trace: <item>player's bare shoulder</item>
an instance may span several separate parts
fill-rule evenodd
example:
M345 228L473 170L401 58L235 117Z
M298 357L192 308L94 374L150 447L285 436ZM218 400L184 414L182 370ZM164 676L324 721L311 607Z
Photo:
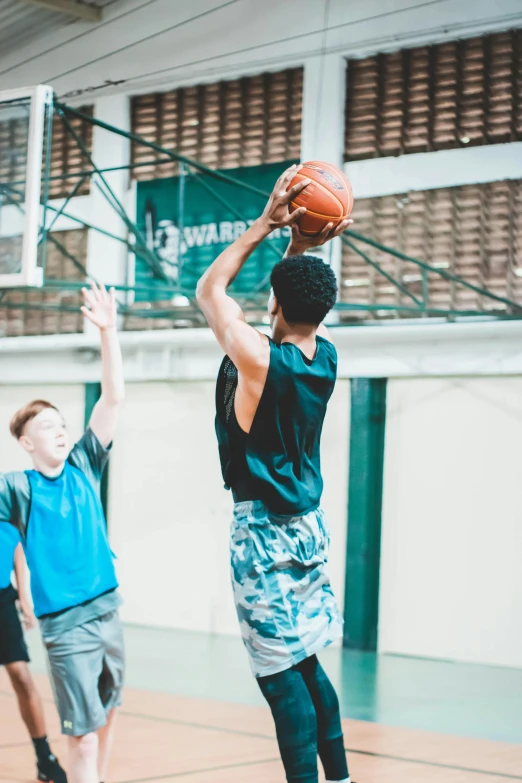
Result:
M327 327L323 324L320 324L318 328L317 329L317 336L318 336L332 343L333 343L332 337L330 332Z
M227 353L234 363L240 373L251 375L268 367L270 358L270 346L268 337L259 330L243 321L237 321L231 324L226 336L227 348Z

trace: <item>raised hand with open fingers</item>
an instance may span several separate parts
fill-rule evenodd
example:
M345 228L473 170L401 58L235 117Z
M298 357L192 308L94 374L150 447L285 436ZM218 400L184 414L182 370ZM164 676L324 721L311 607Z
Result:
M82 290L84 301L84 305L80 308L84 316L102 331L114 328L116 328L117 313L114 287L107 291L103 284L99 285L92 281L90 289L84 288Z
M293 165L282 174L277 181L271 194L268 202L263 212L261 220L265 222L271 231L275 229L295 224L299 217L306 212L306 208L302 207L290 212L290 203L306 186L310 184L311 180L304 179L296 185L287 190L288 186L297 173L302 167L301 165Z

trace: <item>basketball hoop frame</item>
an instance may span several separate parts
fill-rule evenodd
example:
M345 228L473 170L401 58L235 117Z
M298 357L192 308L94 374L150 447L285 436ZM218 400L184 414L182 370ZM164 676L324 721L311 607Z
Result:
M43 270L37 264L38 260L41 217L41 194L43 153L46 110L52 110L53 98L53 89L45 84L37 86L0 91L0 103L7 103L26 99L30 101L28 138L24 208L25 222L22 243L21 268L19 272L0 275L0 284L3 289L22 286L42 287L43 283Z
M135 285L132 257L141 259L162 282L169 283L161 266L162 260L155 248L150 246L134 216L130 217L105 175L112 172L177 161L185 175L208 174L210 178L233 185L266 201L268 193L225 172L217 170L127 130L109 124L89 114L55 100L50 86L40 86L0 92L0 101L30 100L26 196L25 203L11 201L26 218L25 230L3 235L23 236L23 262L19 273L0 275L0 308L21 310L77 312L77 305L16 298L9 300L8 293L28 287L77 292L91 276L87 268L53 234L52 229L60 215L85 229L97 232L128 247L127 268L129 276L124 284L116 283L115 289L124 293L127 299L119 304L121 314L147 318L178 318L186 322L188 314L198 326L202 317L193 298L193 291L176 283L161 288L170 305L152 308L149 299L143 308L132 308L132 297L139 291L146 294L158 292L157 285ZM349 229L339 239L395 288L411 300L412 304L371 302L337 302L335 309L345 313L364 312L405 313L408 317L463 318L522 319L522 304L463 278L453 272L425 262ZM49 179L77 179L79 184L88 177L96 177L96 185L108 204L124 222L127 233L117 234L65 211L66 206L78 189L78 184L56 205L48 202ZM70 122L74 117L95 127L115 134L152 151L154 159L99 169L91 151ZM88 167L84 170L50 176L49 166L51 125L53 116L60 119L69 137L73 139ZM503 307L485 309L482 305L465 309L437 307L430 303L429 274L441 278ZM46 239L83 274L81 280L46 278L45 267L38 267L39 256L45 256ZM413 291L402 277L391 273L379 262L382 253L417 266L421 289ZM244 311L258 312L269 282L269 272L239 298ZM245 222L243 212L218 193L208 181L200 177L200 184L237 218ZM191 310L173 300L179 296L189 300ZM48 226L46 221L48 210L55 215ZM46 120L48 132L46 150L44 146ZM8 186L4 191L23 195ZM371 251L378 251L377 258L370 257ZM42 179L45 190L41 198ZM366 252L357 243L366 245ZM270 245L279 258L278 251Z

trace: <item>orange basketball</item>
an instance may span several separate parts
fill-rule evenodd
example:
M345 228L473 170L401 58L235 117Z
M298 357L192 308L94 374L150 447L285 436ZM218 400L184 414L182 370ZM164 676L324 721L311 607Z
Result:
M313 181L291 202L291 212L299 207L306 207L306 212L299 219L299 229L304 235L312 236L318 234L329 221L335 226L350 215L353 207L353 198L352 189L349 181L342 171L333 165L319 161L311 161L302 164L302 168L291 181L288 189L306 178Z

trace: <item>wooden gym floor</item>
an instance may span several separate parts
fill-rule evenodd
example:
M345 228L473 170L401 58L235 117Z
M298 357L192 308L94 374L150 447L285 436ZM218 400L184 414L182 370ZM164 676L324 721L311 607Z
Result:
M284 774L280 763L270 714L266 708L128 688L119 719L115 746L108 783L138 783L149 781L200 783L284 783ZM343 720L352 779L360 783L503 783L522 780L522 745L459 737L381 725L367 721ZM34 780L34 758L4 670L0 674L0 783L25 783ZM66 762L66 747L59 733L59 725L46 675L35 675L44 700L49 732L55 752Z

